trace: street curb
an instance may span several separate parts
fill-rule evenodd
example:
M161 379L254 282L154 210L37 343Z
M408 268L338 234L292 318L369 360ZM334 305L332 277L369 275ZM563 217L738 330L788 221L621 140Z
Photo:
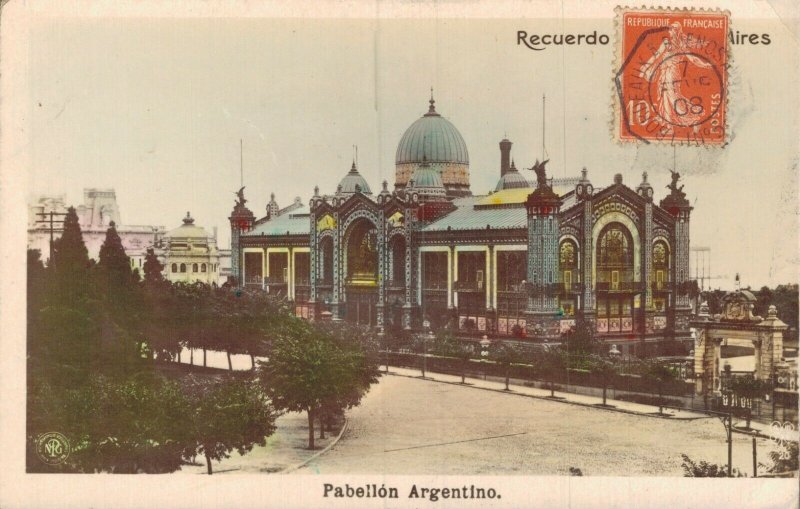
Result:
M688 417L662 416L650 413L644 413L621 409L614 407L612 408L599 406L595 404L583 403L569 400L565 398L561 399L557 399L546 396L540 396L522 393L515 391L506 391L503 389L496 389L474 385L462 384L459 382L452 382L430 378L426 378L426 380L447 384L460 386L513 395L548 401L575 405L590 408L616 412L639 416L673 420L688 421L708 418L708 416ZM398 376L421 380L419 376L405 375L391 372L394 376Z
M335 445L336 445L341 438L348 427L349 421L345 416L345 420L339 433L334 440L323 449L321 450L302 462L293 466L287 468L275 473L280 474L287 474L299 469L306 465L331 449Z

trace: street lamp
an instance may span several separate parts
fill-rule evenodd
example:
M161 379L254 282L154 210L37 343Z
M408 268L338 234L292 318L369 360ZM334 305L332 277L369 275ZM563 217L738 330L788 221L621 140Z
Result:
M479 343L481 348L481 363L485 363L489 354L488 349L491 343L487 335L483 335L483 336ZM484 381L486 378L486 369L484 364Z
M425 379L426 375L427 345L428 337L433 336L433 332L430 329L430 322L426 318L423 322L423 329L426 331L423 334L423 347L422 370L422 378Z

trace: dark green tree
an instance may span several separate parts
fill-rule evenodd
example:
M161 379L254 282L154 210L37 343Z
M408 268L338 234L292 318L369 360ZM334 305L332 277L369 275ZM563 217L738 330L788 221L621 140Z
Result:
M501 366L503 370L505 381L505 390L509 392L510 371L512 364L519 361L522 357L520 351L513 345L503 342L498 342L490 347L489 353L490 359L494 360L497 364Z
M176 471L180 466L183 454L190 437L190 409L179 384L160 377L144 374L126 378L93 375L89 383L65 390L58 382L36 384L31 389L30 399L38 410L29 415L29 444L42 432L58 429L69 439L72 450L67 463L60 468L66 471L78 472L145 473L160 473ZM29 461L29 470L48 469L39 461Z
M666 386L677 378L675 371L667 365L657 361L652 361L645 366L644 378L656 386L658 395L659 409L659 413L663 415L663 408L664 400L663 396Z
M308 419L308 449L314 449L314 425L317 413L325 400L337 394L337 384L343 379L342 366L337 365L337 353L333 341L326 335L300 319L296 319L284 332L283 336L273 342L268 361L261 364L259 377L269 398L277 410L306 412Z
M105 239L100 249L97 267L100 274L100 279L99 283L103 286L103 293L109 296L113 296L117 292L123 292L130 289L136 281L131 266L130 258L126 254L114 222L112 221L106 233Z
M49 263L49 268L53 269L55 276L55 287L52 296L56 301L75 303L76 299L84 299L88 296L86 292L87 272L90 266L88 251L83 240L77 213L73 207L70 206L64 219L62 235L53 242L53 256Z
M143 267L144 275L144 282L150 284L161 284L165 279L162 272L164 267L159 261L152 248L148 248L146 252L145 262Z
M343 416L345 410L357 406L372 384L377 381L379 374L380 344L379 339L369 327L358 326L346 323L327 322L316 324L319 328L329 335L335 345L337 358L340 365L340 377L337 381L334 393L324 400L318 413L320 422L320 438L324 438L324 423L331 430L332 419L336 416Z
M602 385L602 395L603 399L602 406L607 406L607 391L608 387L615 379L619 371L618 366L611 360L597 356L593 356L590 361L590 371Z
M464 384L465 382L466 373L469 362L473 355L473 350L470 344L455 337L450 329L443 329L436 334L433 352L439 356L455 358L460 360L461 368L461 383Z
M234 449L242 455L252 450L255 445L265 446L267 437L274 433L276 416L262 388L249 380L228 379L203 388L195 393L191 401L192 410L191 442L184 452L185 457L192 457L198 454L204 455L206 461L208 475L213 474L212 463L228 457Z

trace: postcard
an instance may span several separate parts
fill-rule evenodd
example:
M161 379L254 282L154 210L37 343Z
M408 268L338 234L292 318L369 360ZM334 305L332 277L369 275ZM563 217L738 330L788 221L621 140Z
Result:
M646 6L607 1L403 2L11 2L3 3L0 31L0 181L2 273L0 280L0 436L5 464L0 473L1 507L493 507L798 507L798 172L800 129L798 8L787 3L672 1Z

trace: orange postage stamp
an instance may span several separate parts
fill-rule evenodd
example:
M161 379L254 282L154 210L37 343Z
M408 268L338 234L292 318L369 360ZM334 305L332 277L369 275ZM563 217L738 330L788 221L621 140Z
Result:
M728 13L723 11L619 8L618 13L618 67L615 78L617 100L615 105L616 117L614 127L619 140L649 143L654 142L722 146L726 143L727 66L728 62Z

